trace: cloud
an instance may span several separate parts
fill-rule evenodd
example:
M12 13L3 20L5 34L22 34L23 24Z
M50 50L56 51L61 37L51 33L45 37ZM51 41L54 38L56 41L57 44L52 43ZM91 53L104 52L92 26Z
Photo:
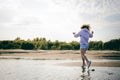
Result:
M104 27L109 26L117 26L119 22L118 19L119 21L120 5L119 7L120 4L118 0L0 0L0 32L2 32L0 35L1 36L6 34L6 38L9 39L9 36L12 35L17 36L14 34L17 34L19 36L24 36L24 38L39 36L44 36L47 38L65 40L69 40L73 39L73 36L71 34L72 31L79 30L79 26L80 26L85 23L91 24L92 26L96 26L92 28L95 28L97 32L97 30L101 29L101 31L104 30ZM7 33L7 32L11 32L12 33ZM96 33L99 34L101 33ZM62 35L63 35L65 36L61 36ZM67 38L65 37L68 36ZM116 23L117 21L117 25Z
M116 0L52 0L54 4L60 7L63 7L64 9L68 8L69 12L71 10L70 14L72 11L74 15L70 16L71 17L75 17L77 18L72 18L73 20L71 21L75 21L80 24L86 23L95 24L97 23L97 22L101 24L105 23L104 17L105 18L107 16L112 15L117 13L118 15L120 12L120 5L119 7L120 3Z
M95 38L103 41L103 40L106 41L113 39L115 39L120 38L120 33L119 35L120 27L117 25L110 25L106 26L102 26L104 27L100 29L95 31L95 35L94 36ZM98 35L99 33L99 37Z
M12 9L4 8L0 8L0 24L4 23L8 23L12 21L14 18L15 14L13 13L15 13Z
M112 14L112 15L105 17L105 20L109 22L120 22L120 14Z
M15 27L24 26L24 27L28 25L40 24L42 23L41 19L44 17L42 17L45 13L45 9L46 11L47 5L49 3L45 2L48 0L39 0L41 1L37 0L28 0L30 1L22 0L12 0L8 1L10 0L6 0L4 1L0 1L1 2L0 5L0 27Z
M39 19L39 18L32 16L34 17L30 16L25 16L20 18L14 23L12 24L15 26L27 26L39 24L43 24L42 23Z
M70 4L71 8L79 10L79 12L83 13L96 14L94 13L98 14L101 14L108 13L112 11L113 12L119 12L120 8L119 4L120 6L119 0L53 0L53 2L57 5L65 6L69 6Z

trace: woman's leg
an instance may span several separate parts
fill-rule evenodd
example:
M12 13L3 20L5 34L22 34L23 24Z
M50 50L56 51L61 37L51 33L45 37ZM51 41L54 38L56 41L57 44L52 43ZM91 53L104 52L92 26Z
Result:
M83 66L87 65L85 64L85 60L83 56L82 57L82 53L81 55L83 64L81 65Z
M89 61L85 54L86 52L87 51L83 48L81 48L81 56L83 61L83 65L84 65L86 60L88 67L89 68L91 64L91 61Z
M81 50L81 55L83 63L84 66L85 64L85 59L87 63L88 61L88 60L85 54L86 52L87 51L83 48L79 49Z

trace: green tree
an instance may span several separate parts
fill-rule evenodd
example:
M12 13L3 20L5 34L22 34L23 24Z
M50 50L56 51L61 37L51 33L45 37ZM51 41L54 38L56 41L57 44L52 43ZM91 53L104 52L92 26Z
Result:
M76 41L74 41L70 42L71 45L73 50L79 50L80 48L80 43Z
M47 42L48 47L47 45L49 51L50 50L51 50L53 45L53 41L52 43L49 39Z
M61 50L71 50L72 49L72 45L68 43L65 43L65 42L61 44L60 47Z
M120 39L115 39L111 40L107 42L104 43L104 49L107 50L120 50Z
M103 42L101 41L90 41L89 44L89 50L102 50L103 48Z
M40 38L40 49L47 50L48 49L47 42L45 38Z
M24 41L21 46L21 49L30 50L34 49L34 45L32 43Z
M32 41L33 45L34 43L35 49L40 49L40 40L37 36L37 38L34 38Z
M61 42L57 40L53 42L49 40L48 41L44 38L37 38L39 37L32 39L34 40L30 40L30 39L26 41L21 39L22 38L18 37L16 39L12 41L13 40L6 40L0 41L0 49L38 49L49 50L53 49L51 50L72 50L70 49L74 50L78 50L80 46L79 43L80 42L73 41L68 43L66 42ZM89 50L104 50L102 49L107 50L120 50L120 39L113 39L109 41L103 43L102 41L90 41L89 44Z
M54 42L53 43L52 49L57 50L61 49L60 48L60 42L57 40Z

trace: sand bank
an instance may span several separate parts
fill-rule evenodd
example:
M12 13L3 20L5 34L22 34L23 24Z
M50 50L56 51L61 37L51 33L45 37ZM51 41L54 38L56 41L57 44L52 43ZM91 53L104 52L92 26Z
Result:
M67 59L81 59L80 51L78 50L0 50L0 58L3 59L12 59L10 58L15 59L34 59L47 60L52 59L56 60ZM109 58L120 59L120 51L87 51L86 54L87 57L88 55L88 58L95 59L104 59Z

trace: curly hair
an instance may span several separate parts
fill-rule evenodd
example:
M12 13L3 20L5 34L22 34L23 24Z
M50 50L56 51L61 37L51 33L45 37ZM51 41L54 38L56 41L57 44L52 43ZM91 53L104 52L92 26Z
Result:
M89 30L90 30L90 25L89 24L85 24L81 26L81 29L86 28Z

